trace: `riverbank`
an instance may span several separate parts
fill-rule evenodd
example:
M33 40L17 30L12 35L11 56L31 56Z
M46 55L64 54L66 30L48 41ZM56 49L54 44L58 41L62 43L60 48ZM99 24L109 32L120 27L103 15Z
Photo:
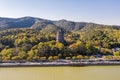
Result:
M90 61L90 60L85 61L81 61L75 60L77 61L73 60L75 61L71 60L60 60L58 61L44 62L21 62L23 63L19 62L10 63L4 62L6 63L0 63L0 67L30 67L28 66L33 67L31 66L35 67L33 66L37 67L36 66L42 67L57 66L79 66L77 67L82 66L105 66L103 65L107 66L112 65L110 66L115 65L120 65L120 61L109 61L111 60L105 61L107 60L102 61L98 61L94 60Z

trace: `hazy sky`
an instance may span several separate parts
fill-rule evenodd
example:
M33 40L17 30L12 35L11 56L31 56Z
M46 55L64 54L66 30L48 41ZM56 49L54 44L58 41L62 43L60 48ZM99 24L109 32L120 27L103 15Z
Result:
M120 25L120 0L0 0L0 17L12 17L16 18L20 17L29 16L42 18L54 20L66 19L69 20L81 22L81 21L86 22L93 22L97 23L106 24Z

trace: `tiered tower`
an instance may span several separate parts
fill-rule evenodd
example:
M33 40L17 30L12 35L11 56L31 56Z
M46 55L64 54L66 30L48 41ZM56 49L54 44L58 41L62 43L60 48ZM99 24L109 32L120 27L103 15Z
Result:
M57 34L56 41L61 43L64 44L65 44L64 35L64 31L61 29L60 28L57 32Z

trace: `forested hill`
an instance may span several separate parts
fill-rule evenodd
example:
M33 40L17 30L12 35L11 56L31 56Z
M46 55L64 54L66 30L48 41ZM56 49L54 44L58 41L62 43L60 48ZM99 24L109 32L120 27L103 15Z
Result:
M120 59L120 51L114 52L113 48L120 48L120 26L112 26L96 24L92 23L80 22L76 22L64 20L55 21L38 18L30 17L24 17L22 18L18 18L14 19L10 18L0 18L0 61L13 60L13 61L16 60L35 61L39 61L49 59L47 60L65 59L77 59L86 58L86 59L95 57L92 55L102 55L103 57L107 55L114 55L116 59ZM61 43L56 42L56 34L57 30L61 29L62 27L65 32L64 37L64 38L67 44L65 45ZM108 56L104 58L113 58L113 56Z
M1 16L0 21L0 30L4 30L14 28L29 28L38 29L36 30L40 29L39 30L46 27L46 26L51 25L57 26L65 29L66 30L71 30L69 31L73 30L76 31L80 30L84 28L86 29L87 27L87 29L90 28L90 29L94 27L94 28L97 27L106 27L120 29L120 26L114 26L102 25L93 23L79 22L69 21L62 19L64 20L55 21L44 19L33 17L29 17L15 18L2 18Z

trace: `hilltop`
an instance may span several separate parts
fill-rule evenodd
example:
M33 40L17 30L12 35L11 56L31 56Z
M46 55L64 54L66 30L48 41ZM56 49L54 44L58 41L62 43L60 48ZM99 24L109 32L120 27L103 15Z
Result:
M97 27L106 27L120 29L120 26L105 25L92 23L83 22L79 22L69 21L64 19L56 21L49 20L40 18L33 17L29 17L15 18L4 18L0 17L0 30L3 30L15 28L27 28L38 29L36 30L40 29L39 30L46 27L48 25L53 25L58 27L63 28L66 30L71 30L69 31L73 30L76 31L86 28L84 29L89 28L90 28L90 29L94 27L94 28Z

